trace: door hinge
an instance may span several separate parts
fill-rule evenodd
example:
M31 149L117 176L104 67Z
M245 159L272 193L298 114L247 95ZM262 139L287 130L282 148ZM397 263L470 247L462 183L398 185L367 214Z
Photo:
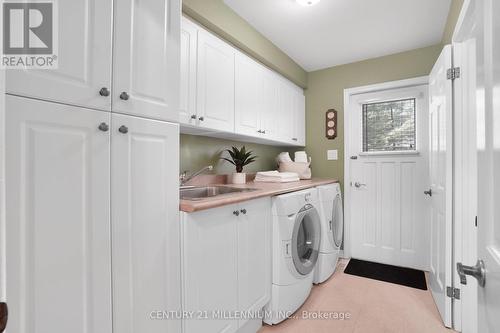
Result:
M448 286L446 289L446 293L447 297L449 297L455 299L460 300L460 289L456 288L455 288Z
M460 67L454 67L447 70L447 79L450 80L454 80L458 78L460 78L461 72L461 71Z

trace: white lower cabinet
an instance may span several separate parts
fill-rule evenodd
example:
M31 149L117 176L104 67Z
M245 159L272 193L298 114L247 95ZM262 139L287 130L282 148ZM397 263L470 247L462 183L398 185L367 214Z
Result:
M146 332L151 333L180 332L180 320L152 320L149 315L153 311L180 311L180 251L178 175L179 171L178 160L179 138L178 125L169 123L121 115L113 115L111 129L112 133L111 157L112 239L113 287L113 320L115 332L126 333Z
M182 229L183 311L193 312L193 318L185 318L183 328L185 333L198 333L235 332L246 323L246 320L227 318L228 316L260 310L270 300L271 274L271 242L271 198L263 198L193 213L182 213L181 225Z
M6 190L8 194L6 198L6 296L9 309L8 332L17 333L45 332L60 333L91 333L112 332L110 213L110 133L98 130L99 124L110 124L110 113L89 110L17 97L6 96Z
M6 96L6 187L8 195L6 201L6 295L9 311L8 333L50 332L55 333L94 333L181 332L181 320L151 320L151 311L180 311L180 237L178 215L178 164L179 134L178 125L13 96Z

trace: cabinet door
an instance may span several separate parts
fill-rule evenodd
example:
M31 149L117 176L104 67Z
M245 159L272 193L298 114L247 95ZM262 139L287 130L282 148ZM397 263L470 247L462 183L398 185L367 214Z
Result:
M278 105L279 123L280 125L277 132L280 141L292 144L296 144L299 138L295 138L294 117L295 117L294 102L294 92L290 84L283 79L279 78L278 85Z
M235 58L235 133L240 134L254 136L262 136L261 121L261 116L263 103L262 76L263 68L250 58L238 52Z
M7 92L17 95L30 97L73 105L106 110L111 110L111 96L101 96L99 92L103 88L111 89L112 28L112 0L91 0L87 1L75 0L58 1L58 68L54 70L7 70Z
M278 97L279 85L275 74L269 70L265 70L263 74L262 87L262 98L261 127L264 132L262 137L272 140L279 140L279 136L277 130L281 122L279 110L279 102Z
M294 100L295 102L294 111L295 109L294 120L294 126L295 134L293 137L298 139L296 143L300 146L305 146L306 143L305 138L305 97L301 89L297 89Z
M239 310L253 312L260 311L270 298L271 278L271 202L270 198L263 198L248 202L242 202L239 206L242 211L238 220L238 270ZM240 320L240 327L246 323L246 320Z
M197 112L200 122L200 126L211 129L229 132L234 132L234 82L235 78L234 71L234 49L228 44L209 33L205 31L200 30L198 34L198 62L197 85Z
M198 121L196 113L196 89L197 43L197 35L198 29L196 25L184 17L182 19L180 41L180 114L180 123L191 125L196 125Z
M6 139L8 150L6 169L7 202L6 231L6 288L10 311L9 315L8 332L28 333L32 332L75 333L91 333L112 332L111 302L111 261L109 212L110 202L109 156L110 152L110 133L97 129L100 123L109 123L109 113L84 109L18 97L6 96Z
M180 5L179 0L115 0L114 15L115 19L113 69L113 111L133 115L162 120L177 121L179 117L178 107L179 103L179 73Z
M115 332L128 333L146 332L150 333L180 332L180 320L154 320L150 318L151 311L180 311L180 267L178 169L179 130L178 125L164 122L113 114L112 119L112 150L111 161L113 170L111 181L113 203L112 208L112 218L113 308L113 328Z
M214 333L222 332L227 333L236 332L239 322L235 319L216 318L216 310L226 314L238 309L237 240L237 217L232 214L236 208L231 205L222 207L183 215L182 227L183 231L183 299L184 311L194 311L196 318L185 320L184 333L197 333L201 332Z

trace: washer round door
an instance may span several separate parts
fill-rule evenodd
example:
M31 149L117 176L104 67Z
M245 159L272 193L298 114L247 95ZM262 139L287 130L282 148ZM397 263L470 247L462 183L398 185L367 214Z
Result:
M294 265L298 273L302 275L307 275L313 270L317 261L318 257L320 242L320 218L318 212L313 206L308 204L301 209L297 215L292 236L292 257Z
M332 246L336 249L340 249L343 241L343 213L342 200L341 196L338 192L333 200L332 213L329 223L329 230L331 234L329 238L332 243Z

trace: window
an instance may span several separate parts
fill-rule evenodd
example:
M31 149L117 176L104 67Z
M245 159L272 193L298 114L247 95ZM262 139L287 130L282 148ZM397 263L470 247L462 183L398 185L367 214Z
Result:
M409 99L363 104L362 116L363 118L363 152L407 151L416 151L416 102L415 98Z

